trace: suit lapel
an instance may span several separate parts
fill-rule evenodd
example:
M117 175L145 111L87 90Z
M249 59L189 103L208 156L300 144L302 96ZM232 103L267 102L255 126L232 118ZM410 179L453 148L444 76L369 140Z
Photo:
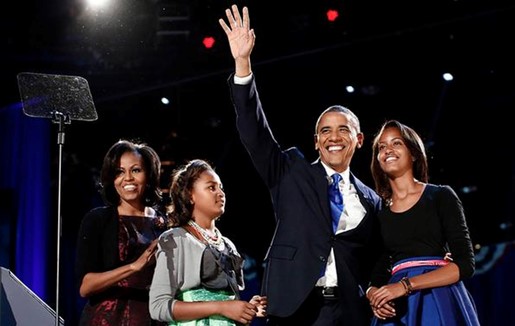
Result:
M326 174L325 170L319 160L318 160L311 164L316 171L315 176L315 191L318 196L318 200L324 219L327 223L328 228L332 229L332 219L329 205L328 194L328 187L329 181Z

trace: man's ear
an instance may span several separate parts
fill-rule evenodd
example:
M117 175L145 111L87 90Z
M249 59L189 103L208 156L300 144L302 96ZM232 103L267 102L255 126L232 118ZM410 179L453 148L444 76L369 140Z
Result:
M314 138L315 150L318 151L318 137L316 133L314 136Z
M357 147L358 149L362 147L364 142L364 134L361 132L357 134Z

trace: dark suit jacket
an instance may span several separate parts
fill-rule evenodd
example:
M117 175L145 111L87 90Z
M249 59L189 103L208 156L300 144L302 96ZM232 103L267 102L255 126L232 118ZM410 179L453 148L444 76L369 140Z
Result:
M326 264L332 246L334 248L340 292L340 298L343 302L350 325L360 325L369 323L370 310L364 292L368 284L370 271L380 248L374 248L374 243L380 239L378 231L377 215L381 202L376 193L351 174L351 181L357 190L360 200L367 212L362 222L353 230L335 235L332 229L328 193L328 181L325 170L320 162L308 162L297 148L282 150L270 130L258 96L254 76L250 85L234 85L232 74L228 81L231 92L231 96L236 112L236 122L240 137L252 160L256 169L270 190L276 219L276 229L265 259L266 265L263 282L262 294L268 296L268 315L282 317L290 316L297 310L313 289Z

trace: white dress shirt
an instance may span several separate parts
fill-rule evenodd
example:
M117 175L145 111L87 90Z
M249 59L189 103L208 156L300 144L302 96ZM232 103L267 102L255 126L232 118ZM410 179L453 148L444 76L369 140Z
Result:
M350 182L350 171L348 169L340 173L342 180L340 181L339 188L343 198L344 209L342 212L336 232L338 234L351 230L357 227L364 217L367 212L361 203L355 187ZM337 278L336 267L333 248L332 247L328 258L326 270L325 274L317 281L316 286L326 286L328 287L337 286ZM327 166L322 161L322 164L326 172L329 177L337 172Z

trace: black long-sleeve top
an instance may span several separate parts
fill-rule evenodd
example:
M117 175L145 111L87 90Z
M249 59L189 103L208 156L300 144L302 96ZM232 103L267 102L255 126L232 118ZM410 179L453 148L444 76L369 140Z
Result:
M399 213L393 212L387 207L379 212L380 225L386 251L377 264L371 282L372 286L380 286L386 284L391 275L391 267L398 261L412 257L429 256L444 257L446 253L450 252L453 260L459 268L460 279L470 278L474 273L475 269L474 252L461 200L450 186L427 184L419 201L407 211Z

